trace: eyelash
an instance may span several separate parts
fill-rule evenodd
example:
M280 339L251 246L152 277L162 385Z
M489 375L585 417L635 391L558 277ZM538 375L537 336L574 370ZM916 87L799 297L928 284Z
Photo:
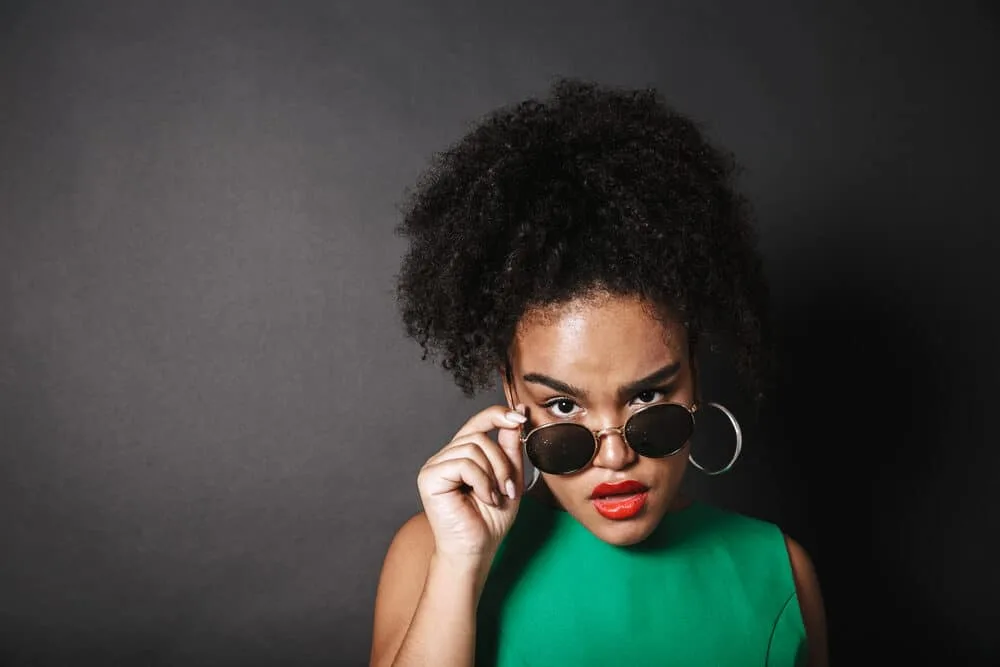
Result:
M666 386L645 389L637 393L630 402L634 401L639 395L648 393L659 394L661 402L670 392L672 387ZM551 408L562 402L566 402L570 403L575 407L580 407L574 400L564 397L556 397L540 405L545 409L552 413ZM660 401L653 399L640 405L651 405ZM553 415L563 418L574 416L572 413L567 415Z

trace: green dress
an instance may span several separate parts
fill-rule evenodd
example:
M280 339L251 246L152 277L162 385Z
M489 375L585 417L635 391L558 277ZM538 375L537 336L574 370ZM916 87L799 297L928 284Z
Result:
M516 522L497 553L478 607L476 661L477 667L628 666L790 666L804 664L806 656L805 632L797 599L788 553L782 532L773 524L695 502L680 511L667 514L653 533L639 545L618 548L601 541L568 514L527 497L522 502Z

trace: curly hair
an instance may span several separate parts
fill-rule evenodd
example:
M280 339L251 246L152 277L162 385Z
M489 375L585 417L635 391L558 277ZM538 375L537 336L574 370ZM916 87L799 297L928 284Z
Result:
M422 346L425 357L437 357L468 397L487 386L504 363L519 320L531 309L563 303L596 290L640 297L684 321L692 346L702 336L711 335L726 343L756 398L760 398L766 364L764 325L767 293L748 202L733 186L738 167L730 155L709 144L696 123L666 104L655 90L620 89L563 78L554 84L547 99L532 99L493 111L450 148L438 154L408 197L397 233L410 241L397 278L397 296L406 333Z

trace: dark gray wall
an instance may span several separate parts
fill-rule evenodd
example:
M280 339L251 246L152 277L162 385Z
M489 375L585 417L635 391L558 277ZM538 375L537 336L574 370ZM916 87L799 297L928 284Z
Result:
M812 551L827 595L834 654L840 664L859 664L859 656L949 658L952 665L1000 655L995 629L998 576L984 536L997 533L996 431L986 427L997 403L1000 273L997 269L998 23L987 3L740 2L472 3L435 2L92 2L4 3L0 20L0 665L362 665L367 657L373 594L382 555L395 528L417 509L414 472L471 412L497 397L467 402L400 332L390 292L402 245L392 234L397 204L432 152L457 138L477 115L544 88L556 74L592 77L616 84L654 84L741 158L757 209L774 292L782 363L777 395L750 430L747 457L730 477L693 482L704 498L779 522Z

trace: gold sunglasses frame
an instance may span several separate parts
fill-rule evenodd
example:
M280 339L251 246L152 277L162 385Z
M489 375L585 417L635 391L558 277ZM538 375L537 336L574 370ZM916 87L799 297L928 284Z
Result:
M682 403L672 402L664 402L644 406L631 414L621 426L609 427L595 431L582 424L575 422L558 421L545 423L533 428L526 434L522 435L521 440L527 457L527 443L532 436L542 430L556 426L570 426L582 429L591 434L594 440L593 452L589 460L578 468L564 472L546 474L567 475L580 471L590 465L600 450L602 437L616 433L630 449L648 458L667 458L680 452L692 435L688 435L684 442L673 452L656 457L650 457L635 450L628 441L625 431L630 421L637 416L653 408L668 406L677 406L682 408L688 413L691 424L691 434L694 434L695 422L695 414L698 408L697 403L690 407ZM537 468L533 460L532 465Z

